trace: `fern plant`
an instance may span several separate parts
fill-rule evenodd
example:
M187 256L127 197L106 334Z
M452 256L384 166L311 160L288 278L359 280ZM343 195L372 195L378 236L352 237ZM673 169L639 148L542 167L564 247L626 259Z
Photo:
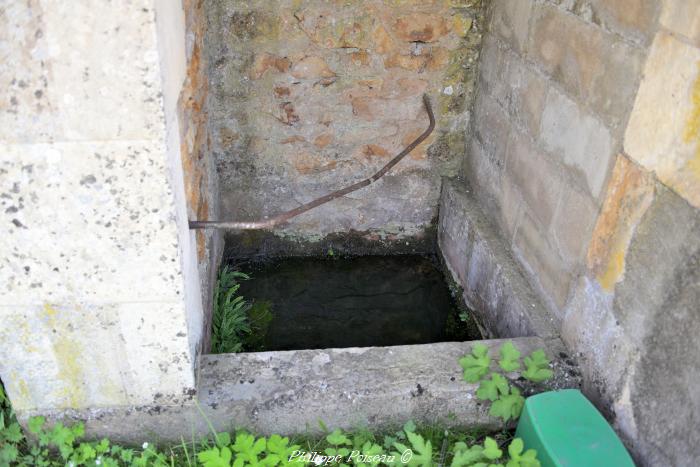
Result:
M243 350L243 342L246 335L250 334L251 330L248 314L251 306L238 292L240 285L239 281L251 278L247 274L233 270L226 266L220 272L214 292L214 306L211 344L213 353L235 353Z

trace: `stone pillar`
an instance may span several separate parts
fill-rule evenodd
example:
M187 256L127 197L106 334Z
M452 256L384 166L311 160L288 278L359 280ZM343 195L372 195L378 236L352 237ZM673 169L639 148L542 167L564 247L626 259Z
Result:
M194 235L188 230L178 117L178 98L186 73L184 13L179 1L57 2L44 0L25 2L4 2L0 14L0 269L0 376L19 416L65 409L181 404L191 399L195 391L195 366L202 333L202 305Z

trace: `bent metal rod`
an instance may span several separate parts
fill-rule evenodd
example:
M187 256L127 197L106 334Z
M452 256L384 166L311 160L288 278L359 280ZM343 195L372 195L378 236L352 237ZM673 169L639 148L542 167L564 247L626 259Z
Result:
M268 219L248 222L224 221L213 220L209 221L189 221L189 229L254 230L270 229L283 224L295 217L314 208L367 186L377 181L428 137L435 128L435 119L428 96L424 93L423 102L430 121L427 129L397 155L372 176L364 180L325 195L291 210L282 213Z

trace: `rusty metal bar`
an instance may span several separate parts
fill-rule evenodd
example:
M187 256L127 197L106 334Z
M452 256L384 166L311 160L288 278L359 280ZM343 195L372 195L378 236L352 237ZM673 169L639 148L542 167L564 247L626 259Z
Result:
M428 96L423 94L423 102L430 121L428 128L396 156L369 178L344 188L335 191L289 211L277 215L269 219L249 222L217 221L189 221L189 229L215 229L238 230L255 230L270 229L280 225L301 214L321 205L371 184L377 181L429 136L435 128L435 119Z

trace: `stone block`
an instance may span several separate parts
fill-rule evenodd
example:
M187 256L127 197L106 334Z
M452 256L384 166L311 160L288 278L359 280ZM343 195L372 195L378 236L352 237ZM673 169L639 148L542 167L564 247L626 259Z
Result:
M0 103L0 141L21 143L66 140L78 141L122 139L153 139L161 137L164 127L162 113L161 80L156 42L154 10L141 1L143 8L124 3L88 4L56 4L50 8L14 2L3 8L3 16L0 20L0 48L4 65L0 70L0 82L5 83ZM99 30L99 46L94 42ZM104 57L113 58L105 64Z
M670 31L684 36L689 40L694 42L696 46L700 46L700 3L693 0L662 0L660 21L661 25Z
M480 93L475 104L474 117L476 136L490 161L495 168L500 172L505 167L506 150L511 127L508 116L495 100L487 95Z
M507 66L507 56L501 48L499 41L492 34L488 34L484 37L479 58L479 83L478 81L479 92L486 92L492 96L498 95L502 93L494 90L499 86L502 86L504 73Z
M519 53L524 52L527 42L531 14L533 2L530 0L497 0L494 4L490 27L489 28L491 32L496 34L510 46L515 51Z
M625 152L634 160L649 170L654 171L659 179L677 192L694 206L700 207L700 48L691 46L666 32L660 32L654 40L645 66L644 73L624 137Z
M523 197L518 186L512 183L507 182L502 184L501 190L502 194L499 207L500 209L500 216L499 223L503 230L504 237L507 244L511 245L516 231L521 218L524 207Z
M611 124L617 124L625 118L636 91L636 79L640 72L643 60L643 51L629 45L621 39L557 8L546 4L537 6L533 19L532 32L529 45L529 56L536 60L544 70L562 84L564 88L579 99L581 103L590 108Z
M552 224L551 233L561 255L570 265L579 264L585 253L591 238L591 232L598 216L598 203L585 191L572 184L567 184L557 208L557 212Z
M700 352L700 322L698 318L700 295L700 212L671 190L659 186L653 202L642 217L632 239L627 253L624 281L617 284L615 291L615 314L626 334L637 349L643 349L631 360L626 389L618 396L621 404L631 413L630 434L635 437L633 446L638 458L651 465L694 465L700 453L700 431L686 429L693 424L693 416L700 408L700 392L693 390L700 382L700 369L696 357ZM666 397L668 393L674 394L673 398Z
M182 299L184 292L184 279L180 270L181 256L175 241L178 234L172 188L166 182L169 170L163 158L164 146L161 142L127 141L123 142L78 142L46 144L0 145L0 169L3 173L0 183L0 215L3 219L0 237L0 251L4 252L0 265L0 292L6 305L48 301L55 303L79 301L165 301Z
M577 356L584 378L583 391L602 413L609 417L615 417L615 428L628 444L634 437L634 423L632 418L632 427L627 426L631 410L620 397L626 382L627 375L636 351L634 344L625 333L624 329L615 315L613 307L614 295L605 291L595 279L582 274L576 282L567 304L561 330L561 337L570 351Z
M691 415L700 407L700 398L691 388L700 381L700 371L694 359L698 352L697 304L700 299L699 273L700 269L700 212L623 156L619 156L611 180L607 199L594 233L588 256L592 275L581 278L569 304L562 332L563 337L572 350L582 354L581 362L589 393L615 421L615 426L641 465L695 465L700 441L696 432L687 430ZM663 398L670 391L675 395L672 399Z
M629 40L645 44L651 41L655 32L656 22L660 2L656 0L591 0L586 7L594 21L610 31L620 35Z
M463 170L464 175L478 192L478 197L492 207L497 207L498 203L494 200L500 199L502 184L503 166L498 166L501 162L497 160L492 160L479 141L474 138L471 139L467 157L465 159Z
M524 201L530 211L538 220L545 230L550 226L560 198L564 189L565 174L563 168L549 160L548 156L534 146L529 137L513 129L508 145L506 165L506 176L503 184L514 186L522 195Z
M182 438L209 436L212 428L219 432L242 428L261 435L279 434L283 435L324 436L319 420L332 429L354 430L362 426L378 430L394 430L410 419L419 424L438 424L449 428L496 430L505 429L502 419L488 416L488 407L474 396L479 384L464 383L458 359L470 352L473 344L478 341L488 347L495 368L499 350L505 339L403 346L287 351L210 355L202 356L197 406L165 406L157 404L114 408L94 408L77 411L39 411L50 422L84 419L87 439L108 437L111 441L140 446L146 434L153 436L149 441L180 443ZM524 355L543 348L552 361L554 377L538 387L537 391L576 387L580 384L574 361L561 358L553 341L533 336L509 339ZM526 395L535 388L529 383L520 382ZM30 414L21 413L19 422L26 426Z
M31 304L0 306L0 318L3 323L0 334L3 346L0 350L0 374L16 411L24 413L28 411L54 409L78 409L149 404L154 403L169 405L187 402L187 391L194 391L194 362L191 358L184 310L179 303L135 302L127 303L69 302L59 305L37 299Z
M187 194L183 171L193 168L180 152L194 151L194 132L178 125L184 116L178 103L187 71L183 7L170 2L137 1L128 4L68 5L62 3L22 4L3 9L0 30L0 51L9 67L2 67L0 80L23 90L22 98L32 96L21 110L19 97L14 96L17 112L1 112L0 129L0 283L0 375L19 416L25 418L37 409L47 413L103 407L131 407L149 404L174 405L189 403L195 393L195 363L203 332L202 302L195 235L187 229ZM192 92L184 92L189 105Z
M551 89L548 93L542 117L540 133L540 139L545 148L557 156L575 172L581 174L588 189L594 198L598 198L605 182L613 152L611 135L607 127L592 115L585 111L580 106L558 91Z
M623 155L618 155L608 185L605 199L591 239L587 254L587 265L589 270L598 281L603 290L611 291L617 282L624 277L625 256L635 229L654 196L654 183L652 175L640 168Z
M329 68L329 67L325 60L318 56L307 56L292 65L290 73L293 77L300 79L310 79L331 78L337 75ZM284 65L282 68L277 68L284 70Z
M447 268L453 278L463 290L463 299L475 312L482 326L489 334L504 336L537 335L547 339L557 337L558 323L533 291L521 267L510 253L510 248L493 222L482 210L483 205L468 188L459 185L456 181L444 179L441 197L438 243Z
M533 138L537 138L541 122L541 118L548 89L547 83L545 82L544 78L520 61L512 61L510 71L510 87L511 91L510 95L508 111L516 120L520 126L528 131Z
M449 32L450 28L446 18L439 14L432 13L413 13L411 14L402 16L397 19L393 25L393 30L399 39L408 42L434 42Z
M479 192L478 197L492 207L497 209L496 199L500 198L502 177L505 165L507 143L511 129L506 115L496 102L490 97L484 93L480 93L475 104L474 117L474 125L475 135L471 139L463 168L463 172L465 176Z
M481 58L479 87L481 92L486 92L501 106L503 110L513 117L516 123L523 128L527 129L533 137L538 137L541 115L547 91L547 85L543 76L527 65L519 55L501 47L491 36L487 36L484 41Z
M560 257L558 250L551 240L546 228L540 224L529 210L525 209L514 238L513 246L514 254L529 273L530 280L540 288L542 296L546 298L554 312L560 315L566 303L573 275L572 270L565 260Z

